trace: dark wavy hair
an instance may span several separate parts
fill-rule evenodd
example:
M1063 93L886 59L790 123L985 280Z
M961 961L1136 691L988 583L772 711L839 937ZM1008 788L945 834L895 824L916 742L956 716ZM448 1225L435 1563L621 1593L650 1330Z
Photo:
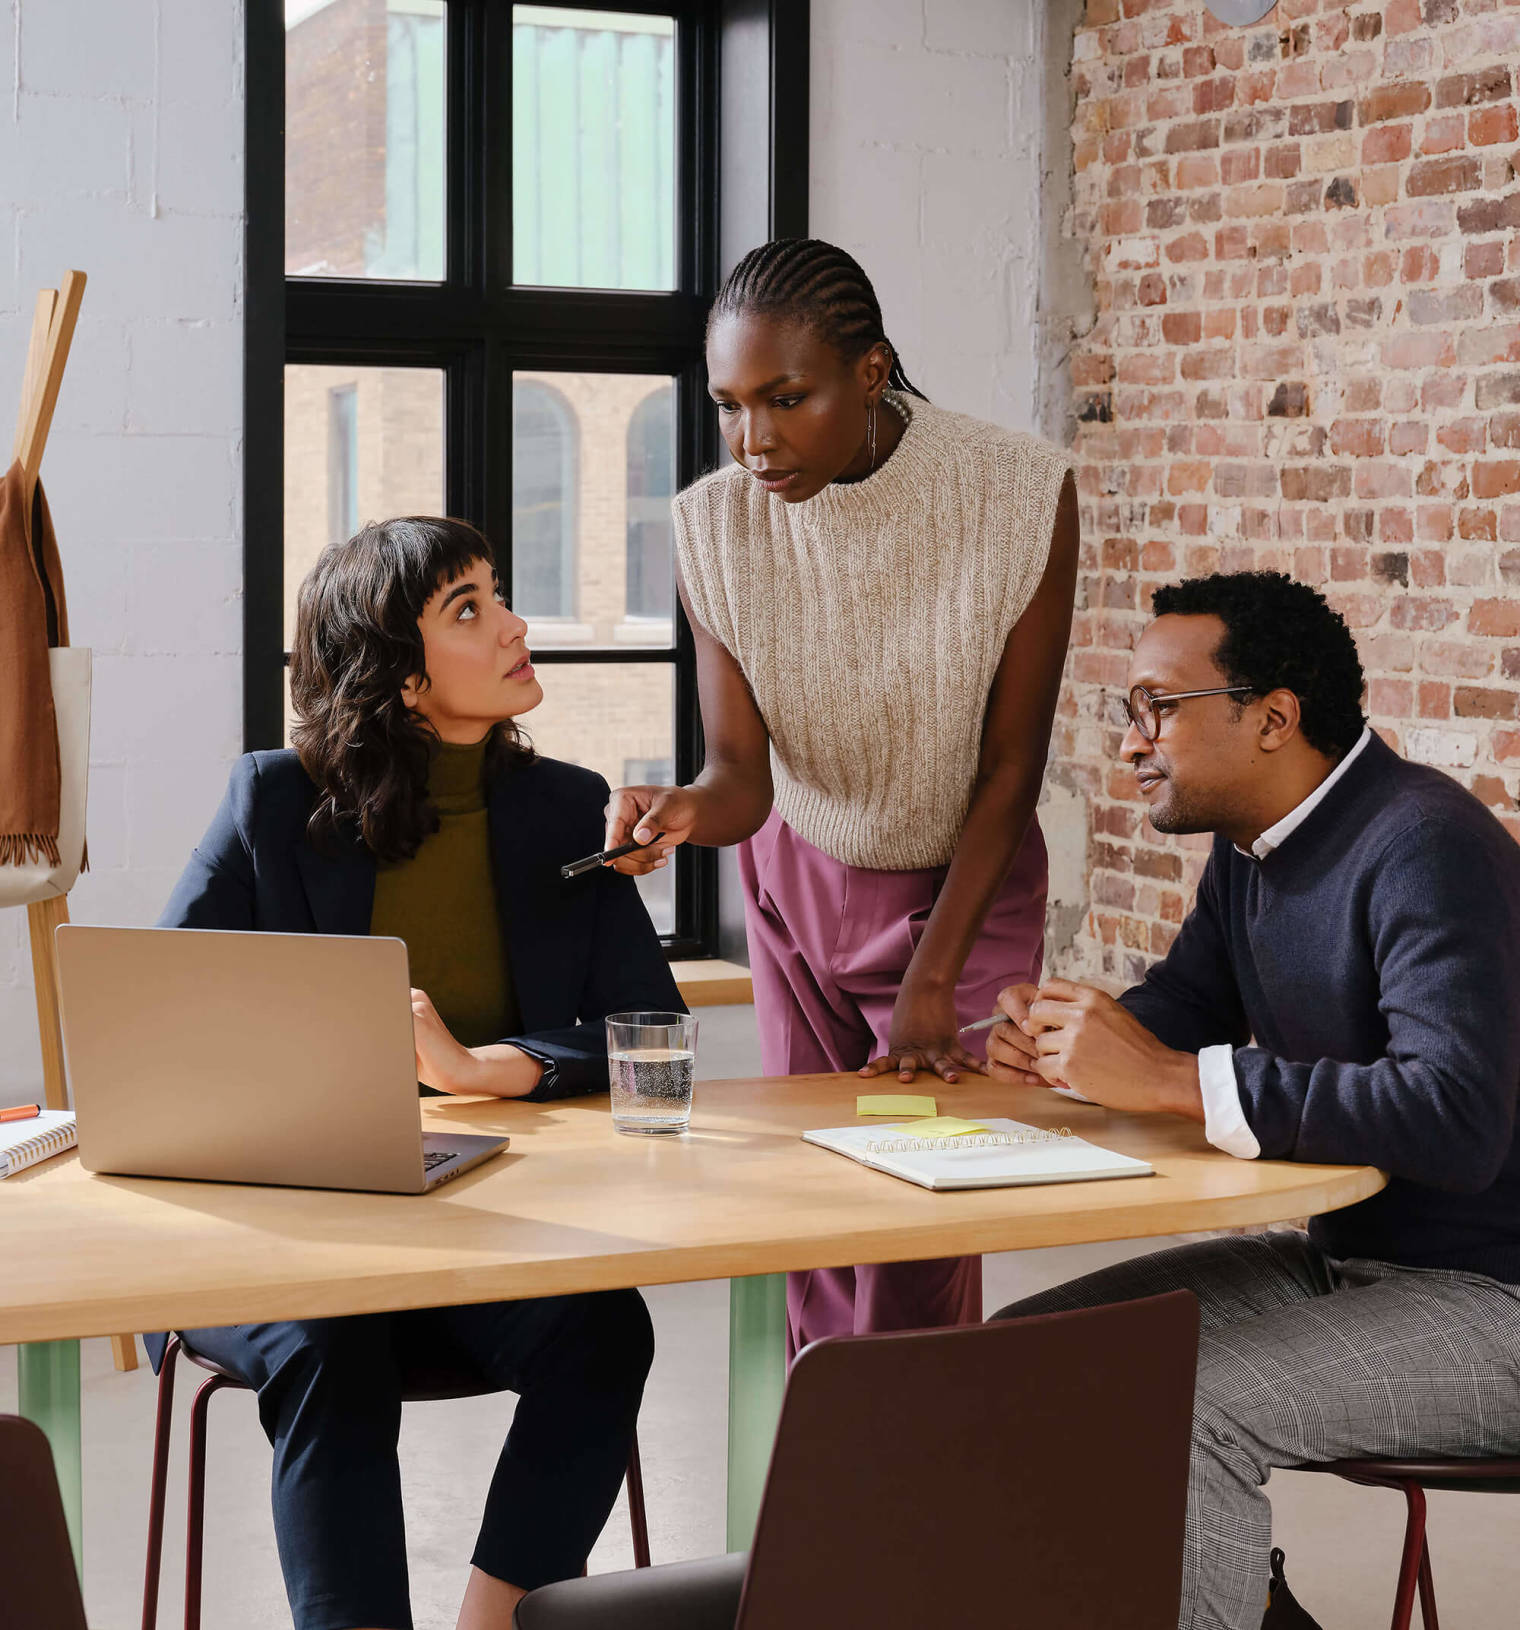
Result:
M849 253L820 239L779 238L750 250L728 274L709 313L708 330L721 317L752 313L775 314L809 326L851 364L877 344L886 344L893 357L888 383L893 389L924 399L924 394L906 376L895 348L887 338L878 299L866 272Z
M294 746L318 793L307 827L317 847L330 851L340 839L357 835L381 862L410 858L439 822L427 798L428 764L439 739L429 723L402 702L405 681L420 674L426 686L425 649L419 619L432 593L476 560L493 563L494 551L479 530L463 520L416 515L369 524L348 540L327 545L300 587L290 670ZM534 752L511 720L493 728L488 764L507 754L530 762Z
M1278 572L1243 572L1188 579L1156 590L1153 602L1154 615L1213 615L1226 625L1214 660L1230 684L1248 687L1260 696L1279 687L1293 692L1300 703L1300 729L1311 747L1337 760L1354 746L1365 725L1361 704L1365 681L1355 642L1344 620L1315 589Z

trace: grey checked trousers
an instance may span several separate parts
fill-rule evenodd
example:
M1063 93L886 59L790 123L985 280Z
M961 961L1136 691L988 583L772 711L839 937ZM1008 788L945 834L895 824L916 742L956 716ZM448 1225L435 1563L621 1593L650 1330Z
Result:
M1183 1288L1195 1292L1201 1304L1201 1328L1186 1526L1180 1630L1259 1630L1267 1596L1272 1511L1263 1487L1273 1468L1357 1456L1520 1455L1520 1288L1473 1273L1402 1268L1374 1260L1331 1260L1298 1231L1205 1240L1122 1263L1001 1309L998 1319L1107 1304Z

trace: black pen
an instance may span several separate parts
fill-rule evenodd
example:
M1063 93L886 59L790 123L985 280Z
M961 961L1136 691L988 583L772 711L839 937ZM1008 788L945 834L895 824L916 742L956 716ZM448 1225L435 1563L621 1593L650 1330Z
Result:
M593 854L561 867L561 877L568 880L593 870L605 864L657 843L665 834L659 832L648 843L630 842L620 846Z

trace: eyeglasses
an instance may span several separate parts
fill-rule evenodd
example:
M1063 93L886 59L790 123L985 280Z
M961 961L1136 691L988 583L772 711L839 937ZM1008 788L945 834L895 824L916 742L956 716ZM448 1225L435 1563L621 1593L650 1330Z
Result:
M1148 743L1156 741L1160 728L1159 705L1175 703L1182 700L1217 695L1245 695L1256 694L1250 686L1219 687L1180 693L1154 694L1142 685L1131 688L1123 702L1124 712L1128 720Z

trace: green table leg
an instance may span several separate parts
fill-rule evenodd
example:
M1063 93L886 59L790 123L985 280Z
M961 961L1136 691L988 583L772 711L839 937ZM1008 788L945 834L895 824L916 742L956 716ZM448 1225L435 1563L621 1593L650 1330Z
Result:
M17 1350L19 1411L43 1430L51 1446L77 1570L82 1578L82 1449L80 1403L80 1366L79 1343L73 1340L21 1344Z
M730 1283L729 1406L728 1423L727 1550L746 1550L751 1544L780 1411L786 1375L785 1349L786 1281L784 1274L732 1279Z

